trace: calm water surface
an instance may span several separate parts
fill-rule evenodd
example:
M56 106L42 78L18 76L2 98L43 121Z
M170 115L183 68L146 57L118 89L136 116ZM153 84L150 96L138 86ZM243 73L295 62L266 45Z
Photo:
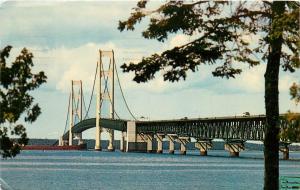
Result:
M188 152L188 155L148 154L138 153L105 152L83 151L23 151L16 159L0 160L0 173L2 188L7 183L12 189L21 190L68 190L99 189L103 190L132 189L144 190L159 189L201 189L205 190L210 189L251 190L262 189L263 181L263 153L258 151L245 151L240 154L240 158L230 158L227 151L209 151L209 156L205 157L198 156L198 152ZM292 161L280 161L280 175L285 175L300 176L300 152L291 152Z

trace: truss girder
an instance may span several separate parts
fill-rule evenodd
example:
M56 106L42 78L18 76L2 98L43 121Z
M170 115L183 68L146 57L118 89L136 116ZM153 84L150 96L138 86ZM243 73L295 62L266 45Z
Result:
M166 135L171 134L175 134L179 137L192 137L199 140L216 139L223 139L228 141L237 140L244 141L248 140L263 141L264 137L265 123L265 116L254 116L250 117L241 117L237 118L231 117L204 119L163 120L159 121L136 121L136 132L139 134L150 135L159 134ZM107 119L101 118L100 125L104 128L111 129L121 131L127 131L127 120L123 120ZM96 118L92 118L81 121L72 128L72 133L79 133L91 128L95 127L96 123ZM283 128L287 126L286 120L281 117L279 124L280 128ZM63 137L64 139L68 138L68 132L66 132Z
M234 118L212 119L185 120L167 121L157 121L137 122L137 133L150 134L155 134L159 133L167 135L168 134L176 134L179 136L183 136L192 137L198 139L220 139L231 140L235 139L244 141L249 140L261 141L264 139L265 121L265 117L245 117L243 118ZM280 119L280 125L282 126L286 124L284 119Z

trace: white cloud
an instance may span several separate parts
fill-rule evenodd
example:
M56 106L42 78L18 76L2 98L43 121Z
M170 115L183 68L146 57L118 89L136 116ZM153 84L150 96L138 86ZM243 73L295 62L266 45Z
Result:
M282 92L287 92L294 82L298 82L300 77L300 74L298 70L298 77L294 75L288 74L281 76L279 82L279 91ZM297 73L296 74L297 76Z
M181 46L189 42L190 42L191 38L192 37L183 34L179 34L175 36L170 40L169 44L169 48L172 48Z
M243 71L240 76L237 76L236 79L234 79L230 80L229 84L230 88L237 89L245 92L252 93L263 92L264 88L264 79L265 65L261 65L263 64L250 68L244 68Z
M66 45L75 47L86 43L89 41L98 42L103 41L103 38L118 37L119 32L117 28L119 20L123 20L129 16L131 9L135 3L133 2L116 2L112 3L107 1L79 2L73 2L59 1L55 2L49 1L45 2L39 1L35 1L25 2L19 1L17 2L7 2L3 3L0 12L0 19L1 27L0 34L2 43L8 43L12 45L24 46L33 45L40 46L59 47L66 44ZM21 6L27 6L25 8Z
M253 67L249 68L244 66L242 69L243 71L240 75L236 76L236 79L231 79L228 81L225 80L223 83L225 88L239 91L246 93L263 93L264 91L265 80L264 77L266 66L265 64L260 64L260 65ZM279 92L281 93L285 92L285 93L289 91L289 87L291 86L293 82L295 82L299 80L300 72L298 71L294 73L290 73L281 71L280 73L279 80Z

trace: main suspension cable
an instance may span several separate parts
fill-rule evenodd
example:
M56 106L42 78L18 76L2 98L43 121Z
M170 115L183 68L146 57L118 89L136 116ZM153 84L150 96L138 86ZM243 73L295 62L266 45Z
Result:
M95 84L97 74L98 68L98 62L96 65L96 70L93 83L92 91L89 103L87 111L85 117L84 115L84 119L86 119L88 115L90 108L93 97Z
M134 120L138 120L136 118L131 111L128 105L123 92L120 81L117 68L115 63L114 67L115 66L116 73L118 81L119 86L123 100L124 100L126 107L128 111Z
M68 107L67 114L66 118L64 131L63 134L65 134L68 122L69 118L70 104L71 94L69 94L69 96L68 101L69 99L68 103Z
M84 95L84 93L82 93L83 105L85 113L87 113L86 105ZM84 119L83 117L82 119ZM88 117L88 114L87 115Z

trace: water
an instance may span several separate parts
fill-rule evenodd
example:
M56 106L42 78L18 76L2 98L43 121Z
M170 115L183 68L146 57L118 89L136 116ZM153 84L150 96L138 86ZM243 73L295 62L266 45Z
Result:
M181 155L132 153L110 152L78 151L23 151L16 159L1 160L0 163L2 186L6 183L13 189L20 190L78 190L92 190L96 189L107 190L126 189L130 190L135 189L141 190L162 189L205 189L228 189L255 190L263 188L263 153L259 151L245 151L241 153L240 158L230 158L227 151L217 151L213 150L208 152L210 156L204 157L198 156L198 152L193 152L189 151L187 156ZM280 161L280 175L285 175L300 176L300 152L292 152L291 157L295 160L289 161Z

